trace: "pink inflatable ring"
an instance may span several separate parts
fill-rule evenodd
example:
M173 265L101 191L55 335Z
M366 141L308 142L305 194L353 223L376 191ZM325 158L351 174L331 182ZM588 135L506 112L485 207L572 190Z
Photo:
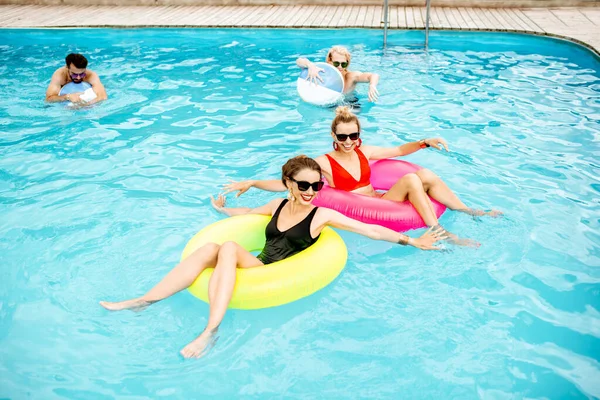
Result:
M365 223L380 225L401 232L427 226L409 201L399 202L339 190L331 187L326 184L314 201L314 205L335 210L349 217ZM370 162L371 170L371 182L375 190L387 191L401 178L405 175L423 169L419 166L405 161L391 159ZM447 207L431 198L435 214L439 219Z

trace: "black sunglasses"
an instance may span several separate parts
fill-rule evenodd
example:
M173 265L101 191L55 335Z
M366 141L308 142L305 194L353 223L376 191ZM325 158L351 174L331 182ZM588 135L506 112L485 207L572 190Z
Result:
M320 191L323 187L325 182L319 181L311 183L306 181L298 181L293 178L290 178L290 180L296 183L298 187L299 190L303 192L308 190L311 186L314 192L316 192Z
M86 74L86 71L85 71L81 73L77 73L71 72L69 69L69 73L72 79L74 79L85 78Z
M336 137L339 142L343 142L347 140L347 138L349 138L353 141L354 141L358 140L360 136L360 132L353 132L355 133L347 134L335 134Z
M342 68L347 68L349 62L344 62L332 61L333 66L335 67L342 66Z

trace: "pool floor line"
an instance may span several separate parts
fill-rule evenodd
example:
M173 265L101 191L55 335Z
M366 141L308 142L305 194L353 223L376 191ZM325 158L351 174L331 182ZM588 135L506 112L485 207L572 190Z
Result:
M309 5L283 6L88 6L0 5L0 28L129 28L282 28L356 28L383 29L383 6L313 6ZM576 8L500 8L432 7L430 15L430 29L438 30L491 31L525 33L562 38L584 45L600 56L600 7ZM425 29L425 7L389 6L389 29Z

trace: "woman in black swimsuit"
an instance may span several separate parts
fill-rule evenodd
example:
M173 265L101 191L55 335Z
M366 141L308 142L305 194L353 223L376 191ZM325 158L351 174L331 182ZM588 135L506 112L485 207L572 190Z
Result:
M236 276L236 268L253 268L285 259L311 246L326 226L334 227L358 233L373 239L413 246L425 250L439 249L432 244L445 238L443 232L430 229L422 236L416 239L380 226L365 224L349 218L333 210L315 207L311 204L316 194L323 186L320 167L314 160L305 156L298 156L289 160L282 168L282 180L288 189L288 199L275 199L267 204L257 208L224 208L225 198L221 195L216 199L211 199L213 205L218 211L230 216L246 214L257 214L273 216L266 228L266 243L262 252L256 257L235 242L226 242L221 245L209 243L197 250L171 270L159 283L143 296L120 302L99 302L107 310L141 309L170 296L190 286L205 268L215 267L209 285L209 296L210 310L207 326L199 336L182 349L181 354L186 358L202 356L215 337L216 332L229 304L234 288Z

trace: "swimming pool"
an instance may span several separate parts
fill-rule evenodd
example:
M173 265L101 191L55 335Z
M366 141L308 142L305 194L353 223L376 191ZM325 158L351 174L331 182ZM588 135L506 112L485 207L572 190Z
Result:
M600 396L600 271L599 199L600 63L586 50L562 41L513 34L432 32L429 54L422 51L420 32L390 32L386 52L381 50L381 32L361 30L87 30L0 30L0 238L2 261L0 285L0 398L236 398L243 397L344 398L555 398ZM352 67L381 73L379 104L366 103L366 88L359 89L364 137L369 144L388 145L440 134L449 141L451 154L421 151L407 159L435 170L471 206L505 210L505 219L479 219L448 212L441 219L450 230L481 241L481 249L455 249L446 253L428 253L342 234L349 248L349 262L339 278L318 294L286 306L266 310L229 312L222 325L220 341L208 356L198 361L183 361L177 352L202 330L209 308L184 291L142 313L110 313L98 306L98 300L119 300L144 293L176 263L187 240L200 228L221 218L209 205L208 197L230 179L278 176L281 164L292 154L320 155L331 146L328 131L333 112L300 103L295 93L296 57L323 58L331 44L346 44L353 53ZM90 110L75 111L42 102L50 74L75 50L85 54L106 85L110 100ZM274 196L254 191L229 204L258 205Z

